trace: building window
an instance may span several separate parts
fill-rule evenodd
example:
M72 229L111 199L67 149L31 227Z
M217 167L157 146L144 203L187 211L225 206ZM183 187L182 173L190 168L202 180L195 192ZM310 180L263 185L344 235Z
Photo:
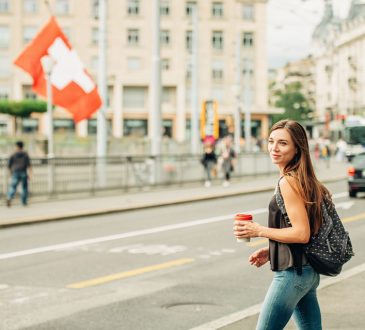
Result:
M140 69L141 67L141 62L140 58L135 57L131 57L127 59L127 66L130 71L136 71Z
M5 100L9 99L10 92L10 88L6 87L0 87L0 99Z
M87 122L87 129L88 135L96 135L97 133L97 119L89 119ZM111 130L112 124L110 119L108 119L107 118L106 123L107 129L106 127L107 132L110 132Z
M254 6L251 4L243 4L242 7L242 15L244 20L249 21L253 21L254 19Z
M252 59L248 58L244 58L243 60L242 58L242 66L241 64L242 70L242 74L245 75L247 74L252 76L254 73L254 63Z
M188 64L186 70L186 81L189 82L191 81L192 75L192 69L191 64ZM189 99L190 97L190 93L186 93L188 94L187 96ZM190 101L190 99L189 100L187 98L187 101L191 102Z
M242 41L243 47L248 48L252 48L254 45L254 37L252 32L244 32L243 35Z
M93 27L91 33L91 43L94 45L98 45L99 33L99 29L95 27Z
M22 123L22 132L27 134L31 133L35 133L38 132L38 125L39 127L38 119L32 118L23 118Z
M212 45L213 49L218 50L223 50L223 42L224 44L223 36L223 32L221 31L213 31L212 36Z
M219 17L219 18L223 17L223 12L224 14L223 7L223 3L221 2L213 2L212 5L212 16L216 18Z
M23 98L29 100L35 100L37 99L37 95L33 92L32 87L33 86L28 85L24 85L22 88L23 93Z
M170 119L164 119L162 123L163 132L163 136L172 138L173 128L173 121Z
M144 107L146 102L146 88L144 87L124 87L123 90L123 106L127 108L142 108Z
M98 19L99 17L99 0L91 0L91 14L94 19Z
M10 43L10 30L8 26L6 26L0 25L0 48L8 48Z
M162 89L162 93L161 102L165 104L174 105L176 102L176 88L174 87L163 87Z
M97 56L92 56L94 57L91 57L90 65L90 69L91 73L96 74L98 71L98 64L99 60Z
M127 9L128 16L129 15L139 15L140 9L140 5L139 0L128 0Z
M55 9L56 13L60 15L65 15L69 14L69 0L56 0Z
M190 51L192 50L192 46L193 32L191 31L186 31L185 40L186 48L189 52Z
M9 12L9 0L0 0L0 11L1 13L5 13Z
M145 119L125 119L123 123L124 123L124 134L125 136L129 136L140 137L147 136L148 132L148 121Z
M161 44L161 45L166 46L168 46L170 43L170 31L168 30L161 30L160 38Z
M170 14L170 5L169 1L162 1L160 5L160 15L163 16L169 16Z
M38 29L36 27L32 26L25 26L23 30L23 43L27 44L28 43L33 39L36 34Z
M113 103L113 93L114 89L113 86L108 86L107 90L106 101L107 108L108 106L109 108L113 106L112 101Z
M0 77L3 78L9 77L11 73L11 61L9 57L8 56L0 55Z
M24 13L36 13L38 10L38 0L23 0L23 9Z
M223 61L219 60L214 60L212 64L212 79L215 81L221 81L223 78L224 68Z
M185 9L186 15L187 16L192 16L194 9L195 7L196 9L197 3L192 1L188 1L187 0Z
M54 132L57 133L73 133L75 130L75 125L73 120L71 119L59 119L55 118L53 121L54 128Z
M167 71L170 70L170 60L168 59L162 59L161 64L161 68L163 71Z
M137 29L128 29L127 41L129 45L138 45L139 43L139 30Z

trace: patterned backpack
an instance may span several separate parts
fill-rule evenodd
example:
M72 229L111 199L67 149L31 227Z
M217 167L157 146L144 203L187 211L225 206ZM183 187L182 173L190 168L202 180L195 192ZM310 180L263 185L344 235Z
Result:
M303 249L308 261L315 271L320 274L330 276L336 276L341 272L343 264L350 260L354 254L350 238L343 225L338 215L334 205L331 201L322 201L321 205L323 217L322 224L317 234L311 236L310 240L307 244L303 244ZM282 195L278 184L276 192L276 201L285 219L287 225L292 226L286 211Z

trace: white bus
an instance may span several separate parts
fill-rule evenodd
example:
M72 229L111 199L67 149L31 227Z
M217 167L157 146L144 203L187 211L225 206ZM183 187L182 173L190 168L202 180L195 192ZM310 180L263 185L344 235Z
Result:
M365 118L357 116L351 116L347 118L345 123L344 134L344 139L347 144L346 156L349 161L357 154L365 152Z

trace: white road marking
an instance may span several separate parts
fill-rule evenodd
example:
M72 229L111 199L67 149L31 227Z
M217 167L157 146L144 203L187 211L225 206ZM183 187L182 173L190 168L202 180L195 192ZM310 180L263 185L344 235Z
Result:
M354 202L352 201L346 201L348 202L336 203L336 207L337 209L341 208L345 210L350 209L354 204Z
M0 260L15 258L17 257L47 252L74 247L84 246L86 245L122 239L147 235L195 226L207 224L229 220L234 218L234 214L230 214L221 216L209 218L190 221L171 225L161 226L153 228L148 229L129 232L83 240L76 241L41 247L25 250L1 254L0 255ZM267 208L262 208L260 209L243 211L254 215L265 213L267 212Z
M339 193L336 193L332 195L332 198L335 199L344 197L348 197L348 192L343 192Z
M190 221L176 224L157 227L148 229L129 232L106 236L99 237L83 240L69 242L46 246L25 250L0 254L0 260L8 259L35 254L77 247L98 243L122 239L147 235L195 226L207 224L224 221L234 218L234 214L225 215L209 218ZM242 212L254 215L267 213L267 208L259 208L259 209L243 211ZM348 194L345 192L339 193L333 195L333 199L343 197Z

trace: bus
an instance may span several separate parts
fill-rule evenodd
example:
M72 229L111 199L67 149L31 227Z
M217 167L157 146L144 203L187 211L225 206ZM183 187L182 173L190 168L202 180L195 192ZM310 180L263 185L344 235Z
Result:
M347 119L345 123L344 134L344 139L347 143L346 156L350 162L354 156L361 153L365 152L365 118L357 116L352 116Z

